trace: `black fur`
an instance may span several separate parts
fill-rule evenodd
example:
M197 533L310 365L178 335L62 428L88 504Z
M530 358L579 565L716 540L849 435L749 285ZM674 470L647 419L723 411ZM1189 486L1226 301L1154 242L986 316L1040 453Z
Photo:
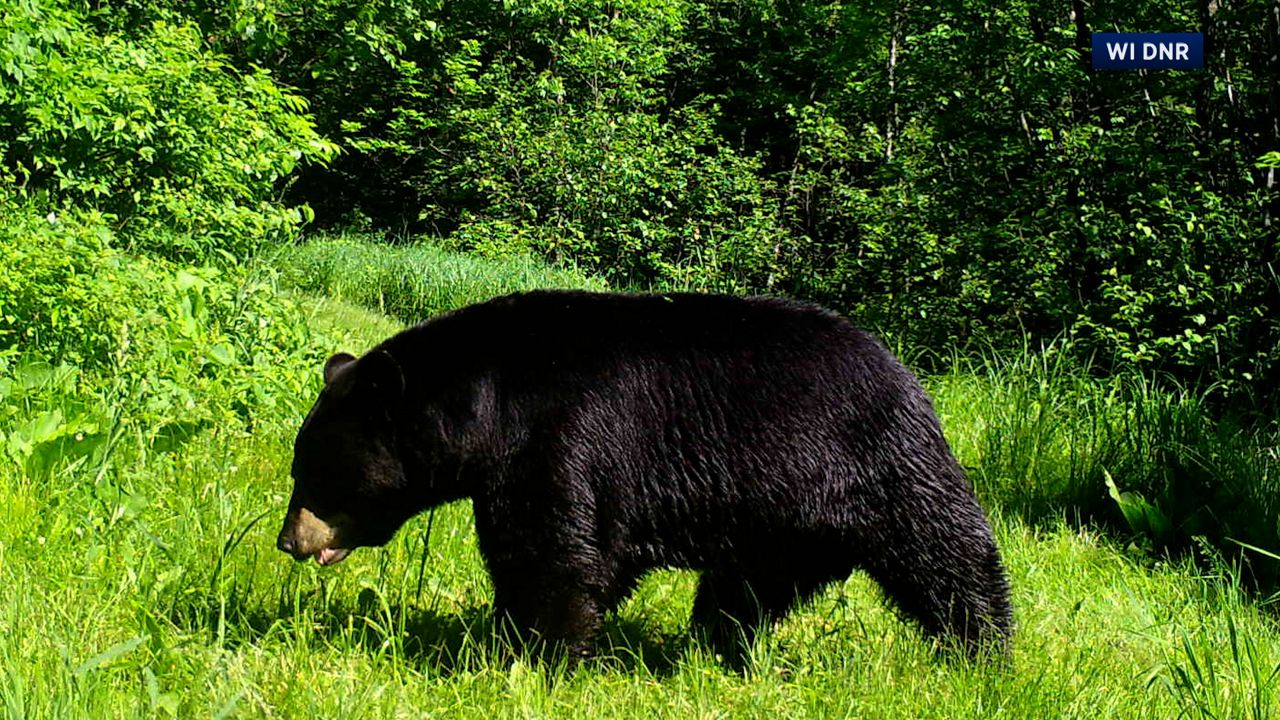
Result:
M503 297L434 318L385 341L359 361L337 355L325 370L329 382L296 439L293 506L343 518L344 546L383 544L412 515L443 502L472 497L479 543L493 580L496 607L518 627L586 654L602 620L651 568L674 567L703 570L692 621L721 651L737 651L759 626L857 568L868 572L896 605L928 634L961 643L970 651L1005 648L1011 625L1008 583L989 526L940 430L934 411L918 381L877 341L828 310L787 300L690 294L631 295L544 291Z

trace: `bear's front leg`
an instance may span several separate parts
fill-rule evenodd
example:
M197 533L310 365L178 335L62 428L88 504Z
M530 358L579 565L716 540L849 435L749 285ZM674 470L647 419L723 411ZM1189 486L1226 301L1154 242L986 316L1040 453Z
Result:
M558 573L531 574L528 567L504 572L496 569L492 572L495 591L495 620L500 628L514 631L517 640L522 644L555 654L566 652L573 658L585 658L592 654L594 642L602 621L603 611L593 592L581 585L581 580Z
M589 519L580 513L556 512L523 503L516 505L477 501L474 506L480 548L488 566L494 589L495 620L499 629L515 632L518 642L554 652L567 651L572 657L585 657L590 655L606 609L603 601L608 584L597 549L590 545Z

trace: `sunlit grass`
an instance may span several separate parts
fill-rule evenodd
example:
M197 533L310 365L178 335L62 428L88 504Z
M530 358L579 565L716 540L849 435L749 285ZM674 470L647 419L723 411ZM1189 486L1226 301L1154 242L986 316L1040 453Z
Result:
M1272 450L1280 441L1274 427L1249 428L1229 417L1214 420L1204 393L1173 387L1158 388L1150 379L1131 373L1096 379L1052 349L1042 353L991 357L980 363L957 361L953 371L926 381L944 422L946 433L984 502L1034 522L1062 517L1101 524L1135 538L1158 556L1165 551L1199 552L1206 547L1244 566L1246 577L1265 593L1280 590L1280 560L1242 547L1240 543L1275 552L1280 546L1280 460Z
M1011 665L972 665L939 654L883 604L876 586L857 573L790 616L757 644L750 673L730 671L687 636L687 624L696 578L687 571L654 572L607 625L597 659L577 667L541 665L494 640L489 581L477 550L468 502L457 503L411 521L384 550L362 549L333 569L296 563L273 548L289 490L291 440L308 400L277 416L256 418L251 430L217 424L166 451L125 434L112 452L72 467L32 473L0 465L0 705L3 716L17 718L304 717L552 717L1169 718L1180 717L1261 718L1276 715L1280 635L1228 562L1164 558L1113 527L1111 535L1076 523L1065 507L1097 490L1090 468L1107 468L1124 488L1139 487L1127 467L1152 473L1165 456L1151 449L1171 429L1180 448L1214 447L1213 464L1270 472L1247 443L1209 432L1195 435L1192 399L1150 393L1135 410L1121 391L1030 356L1021 365L964 370L930 380L947 432L989 509L1011 576L1017 625ZM303 296L311 327L324 347L362 351L405 323L345 302ZM473 301L501 289L480 280L437 297Z
M429 243L390 246L357 236L323 236L300 245L281 248L269 258L271 265L280 271L283 284L302 291L339 298L395 317L407 324L417 323L439 312L511 292L551 287L562 288L605 289L604 284L581 273L550 268L534 258L517 257L500 260L487 260L445 250Z
M6 474L0 484L13 506L43 510L7 513L0 567L1 697L9 715L34 717L205 716L228 710L231 716L533 716L928 717L1174 717L1184 708L1276 711L1274 674L1280 650L1273 628L1236 587L1220 578L1203 578L1184 563L1154 564L1097 534L1058 523L1038 530L1014 518L996 517L996 529L1012 576L1018 625L1012 667L970 665L936 656L916 632L885 608L874 585L858 574L794 614L756 647L756 668L744 675L726 669L685 635L694 582L690 572L662 572L650 577L606 629L601 658L576 669L531 667L493 642L489 590L465 501L437 510L428 543L426 516L412 521L386 550L361 550L335 569L295 563L271 547L288 488L288 434L284 428L263 437L204 435L178 455L147 458L116 505L71 484L47 501L33 484Z

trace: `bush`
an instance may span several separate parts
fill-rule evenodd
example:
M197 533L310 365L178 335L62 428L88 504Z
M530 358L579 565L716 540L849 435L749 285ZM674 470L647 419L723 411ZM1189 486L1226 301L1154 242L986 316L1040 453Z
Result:
M314 100L322 127L349 151L331 167L304 172L290 191L314 204L323 223L358 229L365 222L401 235L429 232L457 247L493 255L532 253L556 263L567 259L618 284L662 284L736 290L770 287L778 282L787 239L779 224L776 182L764 172L762 159L719 133L720 111L712 100L671 105L672 60L690 49L683 40L690 6L682 0L536 2L514 5L475 0L439 4L394 0L355 4L341 0L304 4L283 0L235 16L213 12L200 15L208 33L247 62L271 62Z
M114 236L102 215L95 213L50 213L44 217L30 207L0 213L0 345L7 354L37 357L47 362L102 367L109 364L127 337L126 325L136 319L140 309L158 307L162 276L153 262L124 256L110 246Z
M57 217L40 217L29 209L11 209L0 215L0 428L0 449L33 472L98 453L127 430L146 447L170 449L201 428L214 423L244 427L297 413L325 353L337 343L313 338L295 302L279 295L269 277L250 277L228 270L180 266L161 260L127 255L111 247L114 234L96 213L70 213Z
M96 208L112 221L126 247L177 259L206 260L218 255L243 257L266 238L288 234L308 216L306 208L286 208L272 201L273 187L302 161L323 161L334 156L335 147L315 133L301 98L281 90L265 70L235 71L221 58L205 50L198 30L189 24L158 21L131 37L96 33L81 15L57 0L26 0L0 15L0 181L0 196L19 195L60 211L75 206Z
M712 130L713 116L700 109L674 113L664 121L652 112L622 112L608 105L568 111L553 108L554 102L511 87L505 89L500 107L484 107L459 113L465 127L466 160L456 168L457 182L485 199L485 206L468 212L450 240L455 246L489 252L530 251L554 263L570 261L621 284L648 284L744 291L774 284L786 238L778 222L776 202L770 197L771 183L761 181L759 160L741 155L719 141Z

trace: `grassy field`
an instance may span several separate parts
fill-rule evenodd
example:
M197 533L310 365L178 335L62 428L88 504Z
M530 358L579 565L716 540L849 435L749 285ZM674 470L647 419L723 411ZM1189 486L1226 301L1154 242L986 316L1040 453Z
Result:
M251 427L217 423L166 450L121 436L114 451L44 473L0 466L0 707L8 718L299 717L595 717L1264 718L1280 715L1280 641L1275 618L1240 588L1238 576L1227 563L1153 560L1146 548L1068 522L1032 497L1094 493L1094 466L1124 470L1115 480L1125 488L1143 463L1115 464L1114 457L1146 457L1136 443L1125 456L1121 434L1137 426L1131 414L1058 385L1007 380L1018 373L975 374L967 371L929 380L949 436L986 502L1011 574L1017 626L1011 666L972 665L937 657L916 632L885 608L873 584L857 574L792 615L757 644L752 672L730 672L685 636L695 577L685 572L655 572L609 624L599 658L577 668L531 666L492 643L489 584L476 548L468 503L455 504L412 521L385 550L362 549L335 569L295 563L273 547L289 490L290 441L310 398ZM363 350L402 325L358 302L404 319L516 287L589 282L519 265L476 264L428 249L404 249L401 260L354 262L362 248L296 249L327 269L281 279L305 311L318 350ZM1220 449L1219 467L1256 468L1258 453L1228 443ZM1062 483L1062 492L1017 490L1036 481ZM1158 426L1182 412L1173 401Z

